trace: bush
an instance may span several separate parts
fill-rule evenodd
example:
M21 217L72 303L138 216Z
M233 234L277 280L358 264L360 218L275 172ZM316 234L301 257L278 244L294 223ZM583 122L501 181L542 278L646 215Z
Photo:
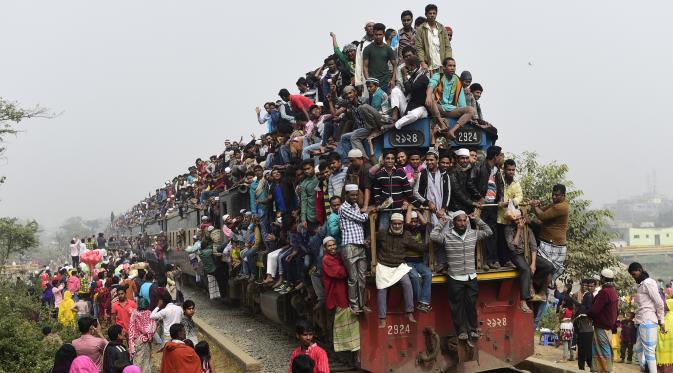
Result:
M549 329L553 331L557 331L559 327L559 321L557 313L556 315L556 310L553 304L549 304L545 312L541 317L539 327L541 328L545 328Z
M40 301L41 289L26 286L18 288L3 281L0 285L0 335L0 373L19 372L49 372L52 366L55 353L59 346L45 347L42 342L42 328L49 325L54 333L58 333L65 342L70 342L80 334L72 327L64 327L55 319L51 317L52 308L43 306Z

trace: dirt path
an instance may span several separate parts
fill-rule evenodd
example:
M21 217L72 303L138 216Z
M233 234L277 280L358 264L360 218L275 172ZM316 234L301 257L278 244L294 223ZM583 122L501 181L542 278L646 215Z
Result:
M534 357L540 359L552 362L559 366L572 371L579 371L577 361L561 362L563 355L563 348L561 347L556 348L552 346L542 346L536 343ZM639 372L639 367L634 364L625 364L615 361L612 373L624 373ZM589 371L588 366L585 371Z

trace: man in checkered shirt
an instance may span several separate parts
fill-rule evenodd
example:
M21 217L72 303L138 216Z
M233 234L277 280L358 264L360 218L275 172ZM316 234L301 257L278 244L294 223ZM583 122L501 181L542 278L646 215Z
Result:
M365 238L364 229L364 225L368 218L367 213L360 212L360 208L357 203L358 195L358 185L354 184L345 185L346 199L339 209L339 218L343 247L342 251L343 261L348 273L348 295L349 305L353 313L358 314L369 310L365 305L364 293L365 289L365 276L367 269L367 260L364 245Z

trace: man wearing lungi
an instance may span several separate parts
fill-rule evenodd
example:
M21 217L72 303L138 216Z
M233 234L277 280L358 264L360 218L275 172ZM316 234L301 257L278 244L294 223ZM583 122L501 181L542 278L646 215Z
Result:
M644 372L646 368L651 372L657 372L656 351L658 335L657 327L658 325L662 333L666 333L664 321L664 303L659 293L657 282L649 276L640 263L634 262L628 266L628 271L637 283L635 302L637 307L634 321L637 327L637 337L635 349L641 372Z
M541 206L540 201L534 200L530 202L541 228L539 236L540 244L538 248L538 255L550 261L554 266L554 272L551 279L552 284L563 273L566 254L566 244L569 213L569 205L566 199L566 187L561 184L555 184L552 189L552 205Z
M591 371L600 373L611 372L613 364L612 347L612 330L616 328L619 298L615 289L614 280L614 272L608 268L601 271L601 289L596 296L591 307L586 313L593 321L594 329L592 348L592 354Z

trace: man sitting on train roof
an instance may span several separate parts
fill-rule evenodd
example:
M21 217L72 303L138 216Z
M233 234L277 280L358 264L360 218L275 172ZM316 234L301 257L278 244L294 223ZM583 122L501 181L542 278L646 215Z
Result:
M420 119L427 117L428 113L425 106L427 94L427 88L429 81L425 70L420 67L420 60L415 56L409 56L405 61L405 67L404 71L405 75L402 78L405 97L403 96L404 100L400 99L399 109L402 116L394 124L395 128L399 129Z
M366 154L364 142L372 132L379 129L383 121L381 114L370 105L362 102L358 96L357 90L352 86L347 86L343 90L345 99L338 98L333 89L330 97L329 104L330 111L335 121L340 121L343 114L349 113L353 117L352 132L341 134L341 142L344 150L352 148L358 149L364 154Z
M411 268L405 262L405 252L410 251L423 251L425 244L416 240L409 232L404 231L404 216L399 213L394 213L390 218L390 226L380 230L377 234L378 247L377 254L376 277L379 328L386 327L387 296L388 288L399 282L403 287L404 310L410 322L416 322L413 313L414 308L413 289L409 274Z
M468 215L463 211L457 211L451 214L453 225L449 224L448 219L440 219L440 223L431 232L430 239L443 247L446 252L448 267L449 304L454 325L459 340L478 339L480 336L478 331L476 303L478 292L475 253L477 241L485 239L493 234L491 228L479 218L472 215ZM477 224L478 230L470 229L470 219Z
M450 138L455 138L455 132L465 124L471 121L474 114L474 109L466 104L465 96L462 84L459 78L455 73L456 69L456 63L453 58L447 57L443 62L443 70L433 74L429 82L426 92L426 100L425 105L439 122L443 130L449 129L444 117L457 118L456 124L447 131Z

